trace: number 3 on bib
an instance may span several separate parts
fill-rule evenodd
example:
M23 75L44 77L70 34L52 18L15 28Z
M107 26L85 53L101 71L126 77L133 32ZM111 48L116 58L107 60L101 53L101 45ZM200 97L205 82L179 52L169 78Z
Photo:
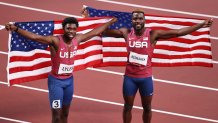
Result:
M60 104L60 100L53 100L52 104L52 108L55 109L57 109L61 107Z
M137 64L146 66L147 65L148 55L144 55L133 52L130 52L129 58L129 62L132 63L136 63Z

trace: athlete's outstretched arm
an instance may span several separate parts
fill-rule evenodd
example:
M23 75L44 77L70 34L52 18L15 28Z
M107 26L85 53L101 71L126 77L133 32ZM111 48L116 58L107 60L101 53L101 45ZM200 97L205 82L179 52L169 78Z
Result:
M172 38L185 35L195 31L201 28L206 27L210 27L212 25L213 21L212 19L207 19L209 20L205 20L204 22L188 27L182 28L183 29L168 30L169 31L161 30L156 30L152 31L151 39L152 43L152 44L156 44L156 41L159 39L165 39Z
M44 36L38 35L28 31L22 29L18 27L13 24L6 24L5 27L7 31L14 31L27 38L31 40L37 41L45 44L52 44L54 39L53 38L55 37L51 36Z
M127 39L128 34L130 30L126 28L122 28L118 29L108 29L104 31L104 34L107 36L115 37L119 38L123 38Z
M78 42L82 42L86 41L91 38L100 34L105 30L111 25L118 20L116 19L118 18L112 18L110 21L98 27L87 33L79 35L76 37L78 41Z

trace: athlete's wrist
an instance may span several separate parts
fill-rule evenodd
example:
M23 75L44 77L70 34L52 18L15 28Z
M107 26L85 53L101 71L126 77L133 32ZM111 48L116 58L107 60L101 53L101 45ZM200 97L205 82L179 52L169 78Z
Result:
M19 28L18 26L17 28L13 31L18 32Z

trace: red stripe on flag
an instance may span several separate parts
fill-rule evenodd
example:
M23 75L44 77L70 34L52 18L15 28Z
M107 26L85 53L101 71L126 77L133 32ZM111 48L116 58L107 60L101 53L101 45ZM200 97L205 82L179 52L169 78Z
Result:
M196 24L197 23L190 22L186 22L174 21L160 20L146 20L146 24L152 23L165 24L169 23L172 24L179 25L188 26L192 26Z
M51 62L49 61L45 62L41 62L38 64L32 66L24 67L26 66L20 67L18 67L10 68L9 71L10 74L24 71L29 71L30 72L34 70L36 70L42 68L51 66Z
M157 45L156 44L155 49L164 49L172 51L184 52L196 50L206 50L210 51L211 49L211 47L207 46L195 46L190 48L188 47L182 48L184 47L174 46L161 45Z
M213 64L211 64L200 62L187 62L175 63L171 64L173 63L154 63L153 61L152 66L163 67L167 67L182 66L198 66L209 67L213 67Z
M20 78L12 79L10 81L10 85L23 83L26 82L37 80L42 79L44 79L48 77L48 73L44 73L46 74L40 74L33 76L29 76Z
M34 54L33 56L14 56L10 58L10 62L13 62L24 61L22 62L27 61L33 61L34 59L43 58L50 58L50 54L40 53L36 53L38 54Z
M102 60L94 60L90 62L89 62L84 65L79 65L74 67L74 71L78 71L84 69L88 67L98 65L96 64L101 64L102 62Z
M199 54L194 54L180 55L170 55L158 54L154 54L153 57L154 58L170 59L175 59L190 58L206 58L211 59L212 58L211 55Z
M91 51L81 55L77 55L75 56L75 60L82 59L84 59L90 56L95 55L101 54L103 52L100 50L94 50L96 51Z

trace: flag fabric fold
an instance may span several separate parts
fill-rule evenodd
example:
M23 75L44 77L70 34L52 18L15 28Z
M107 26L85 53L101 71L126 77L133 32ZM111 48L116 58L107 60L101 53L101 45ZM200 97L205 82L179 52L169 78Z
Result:
M167 40L161 40L157 41L154 52L154 56L152 60L152 65L157 67L176 66L199 66L212 67L212 60L211 43L209 38L210 36L210 31L209 27L207 28L202 28L190 34L176 38L172 38ZM126 44L123 38L103 37L102 41L103 41L103 67L108 65L113 66L120 66L125 65L127 58L126 59L127 54L126 47L125 49ZM191 26L195 24L203 22L205 20L197 19L180 17L151 15L145 14L145 27L150 28L154 30L159 29L164 30L175 29L179 29L184 27ZM118 22L110 27L112 29L118 29L122 27L128 28L130 29L132 27L131 22L131 13L105 10L102 10L89 7L85 7L88 11L90 17L114 16L118 18Z

